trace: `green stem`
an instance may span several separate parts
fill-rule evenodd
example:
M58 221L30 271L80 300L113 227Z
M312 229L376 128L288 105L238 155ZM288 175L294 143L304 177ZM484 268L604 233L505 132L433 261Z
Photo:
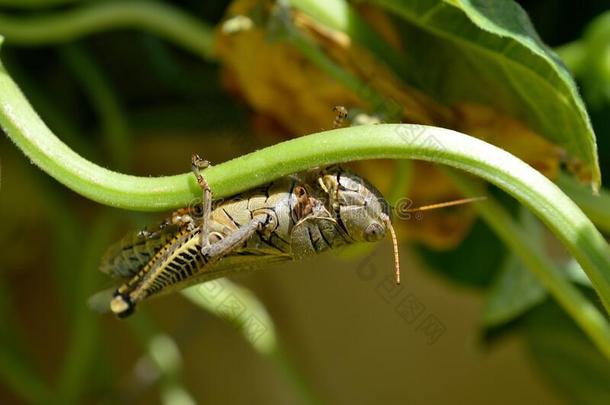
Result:
M80 136L81 132L79 125L67 111L64 105L57 102L57 96L51 91L40 83L37 72L28 70L13 56L7 55L4 61L6 64L6 69L11 72L12 79L19 83L22 90L35 110L43 117L47 125L57 133L61 135L62 140L70 145L82 155L92 158L96 156L94 150L87 140Z
M0 15L0 35L6 36L6 42L12 45L35 46L53 44L71 41L89 34L106 30L124 28L145 30L165 38L175 43L207 60L212 60L212 29L201 21L174 7L163 3L152 1L113 1L88 4L78 8L35 17L17 17L6 15Z
M506 210L492 196L488 195L486 201L475 205L476 208L486 222L510 249L513 253L517 255L547 289L564 309L568 312L607 358L610 359L610 325L602 313L575 287L544 253L536 249L536 243L531 235L514 221ZM475 197L487 194L480 186L465 176L452 170L444 170L447 174L467 197Z
M606 308L610 309L610 248L602 236L582 212L560 189L534 169L507 152L480 140L448 129L406 124L384 124L339 129L290 140L207 169L205 176L217 197L228 196L265 183L282 176L312 167L349 161L378 158L401 159L416 159L445 164L471 173L493 183L513 196L531 210L552 230L579 262L593 283ZM53 177L73 190L98 202L124 208L147 210L160 210L185 205L200 194L195 180L191 174L155 178L130 176L110 171L85 160L60 141L43 123L3 68L0 73L0 123L7 134L33 162Z

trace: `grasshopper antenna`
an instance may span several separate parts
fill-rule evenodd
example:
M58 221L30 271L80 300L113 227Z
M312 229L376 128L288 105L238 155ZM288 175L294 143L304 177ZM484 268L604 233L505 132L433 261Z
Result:
M485 200L487 197L483 196L477 197L465 198L452 201L434 204L414 208L406 209L405 208L404 212L414 212L430 210L447 207L459 205Z
M404 212L413 212L429 210L446 207L458 205L484 200L488 197L483 196L479 197L465 198L447 202L429 205L405 210ZM385 216L384 219L386 226L389 230L391 235L393 248L395 267L395 280L397 285L400 285L400 268L398 248L398 244L396 234L389 217Z
M393 247L394 260L395 266L395 279L396 285L400 285L401 280L400 279L400 264L399 259L398 244L396 234L389 217L384 215L384 219L386 226L389 230L391 235Z

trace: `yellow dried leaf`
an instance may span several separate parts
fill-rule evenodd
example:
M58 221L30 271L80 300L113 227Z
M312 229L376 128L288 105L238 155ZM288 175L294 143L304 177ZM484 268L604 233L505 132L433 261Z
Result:
M216 30L216 52L223 65L224 82L230 89L243 97L258 117L254 122L267 133L287 133L297 136L332 128L334 116L333 106L340 105L370 113L368 102L347 89L311 62L289 43L271 39L264 25L260 21L244 30ZM387 100L386 110L395 113L397 120L445 127L476 136L511 152L548 176L554 177L558 171L562 151L516 120L484 106L464 103L451 106L442 105L424 94L406 85L383 63L370 52L352 41L347 35L324 26L298 11L292 13L293 25L320 47L332 61L365 83L367 87ZM451 248L460 242L468 231L475 218L473 207L463 207L424 212L420 219L397 220L398 228L402 235L439 249ZM415 165L412 185L402 192L417 206L449 201L460 198L459 192L443 174L431 165L419 162ZM394 165L390 162L373 161L356 163L356 170L377 185L384 194L389 191ZM367 19L394 48L400 48L399 36L388 18L378 9L366 6L359 9ZM230 6L228 17L258 15L270 11L271 4L254 0L237 0ZM240 17L236 21L247 21Z
M499 113L489 107L467 103L463 103L454 107L457 117L456 121L459 125L455 129L461 132L477 137L502 148L517 156L548 177L554 178L558 175L560 161L563 154L562 150L537 134L515 119Z

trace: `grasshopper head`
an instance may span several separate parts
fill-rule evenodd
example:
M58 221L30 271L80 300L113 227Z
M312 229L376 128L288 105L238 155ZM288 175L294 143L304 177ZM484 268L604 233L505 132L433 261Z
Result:
M379 192L365 180L350 172L337 172L333 178L335 192L329 196L338 221L344 228L353 240L361 242L374 242L385 238L387 227L387 221L390 217L389 206Z
M340 168L335 168L327 171L321 178L322 187L328 194L330 204L335 213L336 219L339 224L355 242L375 242L384 238L389 231L393 241L397 283L400 283L397 243L395 233L391 223L390 206L377 189L361 177Z

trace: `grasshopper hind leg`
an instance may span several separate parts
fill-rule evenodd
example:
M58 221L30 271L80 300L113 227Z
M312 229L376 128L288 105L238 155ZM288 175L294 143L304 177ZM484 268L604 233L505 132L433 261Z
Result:
M171 263L175 265L174 258L160 256L153 265L154 270L146 276L136 275L129 281L114 292L110 305L111 311L120 318L125 318L132 314L140 301L169 287L173 284L187 280L189 278L181 278L171 281L172 269L168 269L167 265ZM257 232L262 232L269 221L269 214L262 212L248 222L219 241L209 244L204 253L205 261L201 266L208 268L243 244ZM167 281L167 276L170 276L170 282Z
M211 190L207 182L200 172L203 169L210 167L210 162L201 158L198 154L193 154L191 158L191 169L195 176L198 184L202 191L201 215L202 215L201 223L200 242L202 251L210 250L209 235L209 219L211 215L212 199L212 195ZM138 299L132 296L133 291L125 285L116 290L113 295L110 305L110 310L120 318L124 318L134 313ZM185 226L194 227L195 221L187 210L178 210L171 219L171 223L179 224ZM148 232L144 231L141 236L148 236ZM140 278L137 274L135 277Z
M120 318L125 318L134 313L135 309L135 303L131 299L128 294L122 294L117 290L113 295L112 300L110 304L111 311L115 314Z

